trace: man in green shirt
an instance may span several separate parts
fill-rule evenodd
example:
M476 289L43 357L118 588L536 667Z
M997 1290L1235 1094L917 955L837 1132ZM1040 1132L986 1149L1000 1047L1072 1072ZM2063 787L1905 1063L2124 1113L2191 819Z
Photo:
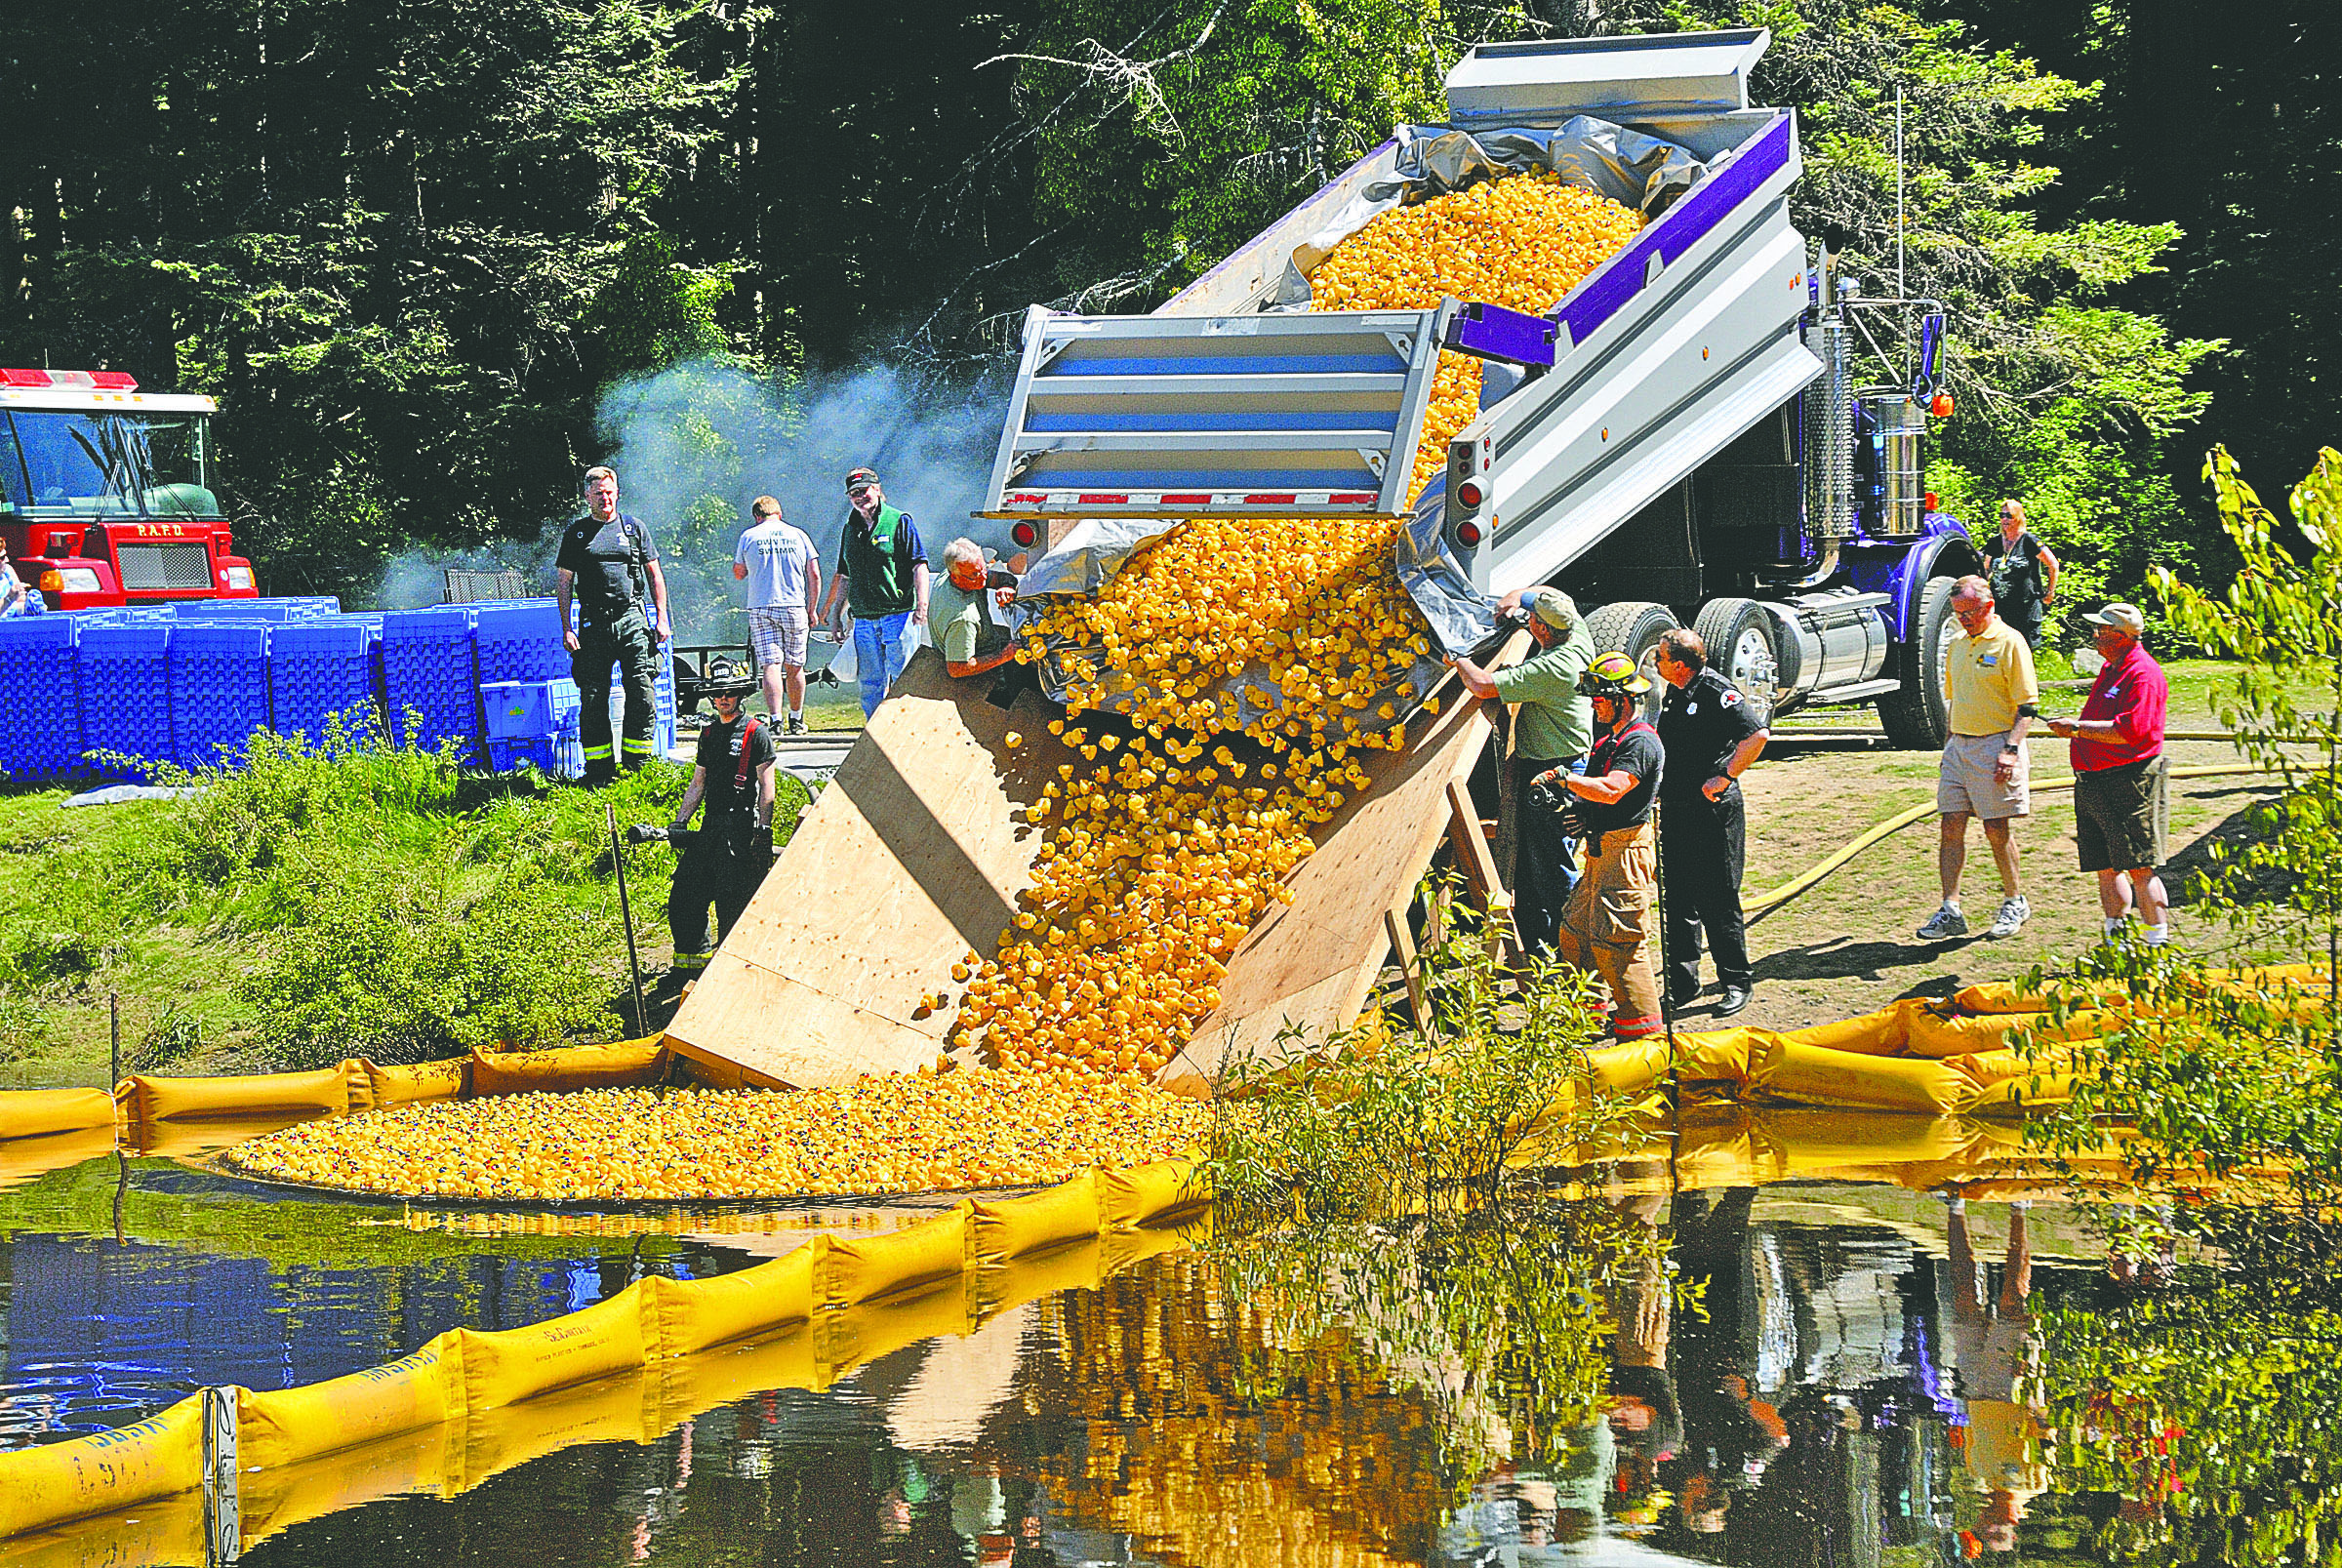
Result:
M885 503L878 474L867 467L854 469L845 480L851 508L843 524L837 557L821 619L828 623L842 595L854 623L854 649L866 716L872 714L909 661L909 627L926 623L930 584L926 554L912 518Z
M944 549L945 576L931 590L929 623L932 640L946 661L948 673L959 679L989 671L1013 660L1016 651L1006 627L990 612L987 566L980 546L965 537L952 540Z
M1524 952L1551 951L1558 920L1578 872L1563 815L1528 806L1530 782L1548 771L1582 772L1593 736L1593 705L1578 684L1596 653L1570 596L1555 587L1541 586L1507 594L1498 607L1506 614L1526 607L1528 626L1539 650L1519 664L1492 672L1462 657L1451 661L1466 688L1476 698L1517 704L1512 761L1515 854L1513 878L1516 931Z

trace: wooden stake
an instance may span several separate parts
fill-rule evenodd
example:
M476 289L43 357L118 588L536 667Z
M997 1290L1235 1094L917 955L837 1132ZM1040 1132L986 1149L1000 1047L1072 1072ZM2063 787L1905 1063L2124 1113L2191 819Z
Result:
M1414 1022L1418 1030L1428 1032L1430 1023L1420 967L1420 958L1408 925L1406 907L1402 905L1385 912L1385 924L1394 957L1406 989Z

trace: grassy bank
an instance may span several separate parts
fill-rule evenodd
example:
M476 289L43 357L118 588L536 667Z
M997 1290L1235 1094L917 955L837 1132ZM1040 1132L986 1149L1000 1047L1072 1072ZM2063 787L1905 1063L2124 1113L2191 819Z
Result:
M460 1053L479 1044L548 1045L626 1033L626 955L603 810L607 802L624 824L668 821L687 774L662 761L603 790L460 769L444 757L334 735L314 748L259 736L241 772L196 780L204 792L181 799L62 810L62 788L0 793L0 1085L100 1083L108 1073L108 994L119 995L125 1069L252 1070L317 1065L361 1053L388 1063ZM665 969L669 952L664 917L674 856L655 844L627 852L628 885L646 974ZM777 820L784 835L805 794L785 773Z

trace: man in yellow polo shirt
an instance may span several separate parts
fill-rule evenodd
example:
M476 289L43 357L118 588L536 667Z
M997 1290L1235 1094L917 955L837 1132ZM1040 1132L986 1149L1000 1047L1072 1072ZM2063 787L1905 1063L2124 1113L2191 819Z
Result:
M1917 934L1926 942L1964 937L1970 932L1958 900L1970 817L1981 819L2005 896L1986 935L1997 940L2014 935L2030 916L2030 906L2020 888L2018 859L2010 825L2029 813L2027 733L2038 715L2039 689L2029 645L2019 632L1999 619L1991 587L1983 578L1969 575L1958 580L1951 604L1963 633L1952 641L1946 662L1950 735L1941 757L1937 798L1940 821L1938 863L1943 904Z

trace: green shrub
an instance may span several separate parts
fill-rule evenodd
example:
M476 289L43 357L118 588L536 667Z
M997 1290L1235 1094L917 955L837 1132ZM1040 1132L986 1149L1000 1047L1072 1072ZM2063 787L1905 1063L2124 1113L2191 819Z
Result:
M50 1022L47 1010L28 998L0 996L0 1065L21 1061L37 1053L47 1043Z
M468 899L453 890L447 864L402 878L386 874L352 879L315 901L310 915L270 942L261 966L237 985L236 997L250 1009L254 1036L273 1065L311 1068L360 1054L387 1064L428 1060L499 1042L535 1048L619 1027L610 1000L624 949L614 917L582 912L545 880L520 872Z
M182 1003L174 1002L167 1005L141 1034L129 1063L130 1071L147 1072L176 1065L200 1054L204 1046L204 1030L201 1019Z

